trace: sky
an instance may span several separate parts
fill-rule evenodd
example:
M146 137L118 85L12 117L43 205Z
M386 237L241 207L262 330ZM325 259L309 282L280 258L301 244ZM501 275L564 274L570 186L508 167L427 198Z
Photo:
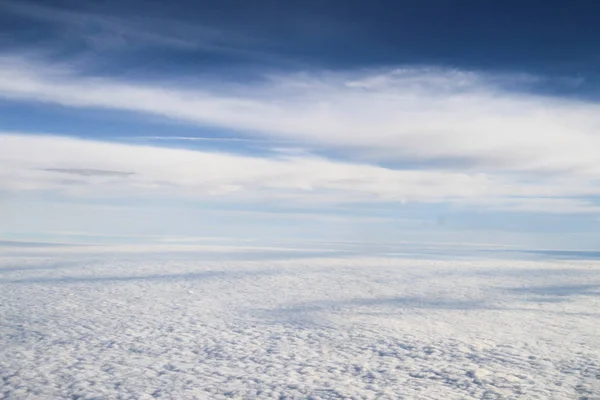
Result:
M486 2L470 0L334 1L223 0L219 1L0 1L0 239L59 241L205 241L361 243L438 243L480 246L561 249L596 249L600 244L600 102L600 5L590 1L518 1Z

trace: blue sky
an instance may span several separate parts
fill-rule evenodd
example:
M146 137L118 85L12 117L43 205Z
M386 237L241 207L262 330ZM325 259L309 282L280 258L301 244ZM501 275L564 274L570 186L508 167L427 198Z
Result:
M276 241L443 242L538 248L596 248L599 244L600 103L599 6L589 1L410 1L170 1L0 1L0 235L6 239L83 240L211 237L226 240Z

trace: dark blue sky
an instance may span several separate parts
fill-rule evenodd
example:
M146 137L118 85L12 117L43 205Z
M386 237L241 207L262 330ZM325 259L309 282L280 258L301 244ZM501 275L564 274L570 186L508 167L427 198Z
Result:
M263 0L249 1L235 0L205 1L49 1L13 2L13 7L0 9L1 42L3 47L26 46L38 47L59 45L65 53L83 51L93 45L84 38L110 29L92 20L82 19L69 25L30 6L52 7L58 10L112 18L155 33L168 34L185 41L200 43L209 35L209 47L179 46L164 46L161 55L156 42L151 52L140 37L126 43L127 52L121 59L122 65L132 67L142 59L149 64L148 68L167 68L167 61L190 68L201 68L213 65L221 65L231 68L235 65L269 64L274 68L299 68L306 65L336 68L407 64L441 64L464 68L502 70L553 74L594 76L600 68L600 3L592 1L569 1L514 0L494 1L459 0L345 1L320 0L286 1ZM114 50L107 46L104 51Z

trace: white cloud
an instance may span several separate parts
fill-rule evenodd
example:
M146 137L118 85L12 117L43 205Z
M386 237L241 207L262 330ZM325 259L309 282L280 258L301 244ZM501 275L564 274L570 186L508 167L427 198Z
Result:
M62 137L9 134L0 134L0 190L19 192L56 192L70 196L128 198L132 196L213 198L235 201L270 201L285 205L378 202L449 202L457 204L485 206L494 208L535 211L537 207L546 212L595 212L599 209L588 201L569 197L600 193L598 188L586 186L584 182L549 180L534 183L521 181L515 176L445 171L407 170L395 170L367 164L339 162L304 154L262 158L229 154L100 142Z
M600 107L596 104L525 94L516 94L502 90L499 78L479 74L435 69L403 69L372 73L337 73L280 77L246 85L207 84L202 88L178 88L172 85L145 85L98 78L83 77L79 72L65 68L50 68L18 58L3 57L0 61L0 95L7 98L48 102L74 107L94 107L148 113L190 123L223 127L267 138L296 141L316 146L349 150L362 160L379 161L417 160L431 162L448 162L452 165L465 165L473 169L571 173L594 175L600 171L600 162L595 151L599 147Z
M152 114L187 123L236 129L242 137L229 138L238 141L248 140L267 141L276 146L286 142L298 147L345 150L349 162L333 161L301 151L278 151L277 157L265 158L135 145L115 144L56 137L4 133L0 138L0 189L16 191L55 191L72 196L124 196L131 195L217 197L234 201L265 200L288 203L430 202L526 211L561 212L598 212L598 206L583 197L600 195L596 179L600 166L597 150L600 146L600 108L597 104L505 91L501 84L510 78L438 69L402 69L375 72L290 75L246 84L207 83L204 87L132 83L114 79L87 77L72 68L45 65L21 57L0 57L0 96L8 99L51 103L70 107L113 109ZM431 168L421 171L410 167L403 170L380 167L387 162L423 162ZM193 140L185 136L176 140Z
M353 192L357 195L347 200L375 197L382 200L406 198L457 196L472 190L484 193L486 178L454 173L427 171L396 171L370 165L335 162L320 158L307 156L285 156L269 159L228 154L98 142L50 136L1 135L2 149L0 153L3 174L0 183L4 188L39 190L58 189L71 193L123 193L167 190L172 194L204 196L240 193L249 195L265 192L269 196L292 194L298 192L309 192L316 197L322 194L341 192Z

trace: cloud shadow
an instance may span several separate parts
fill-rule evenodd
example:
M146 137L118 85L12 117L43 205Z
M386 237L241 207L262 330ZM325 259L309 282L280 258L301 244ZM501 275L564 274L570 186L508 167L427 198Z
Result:
M233 271L207 271L190 273L172 274L139 275L127 276L73 276L51 277L34 277L19 279L4 279L0 280L0 284L65 284L94 283L108 283L145 282L178 281L184 281L201 280L221 278L234 279L240 279L250 277L266 276L280 274L281 271L271 270Z
M556 285L536 286L532 286L513 288L509 289L512 293L531 295L556 297L561 298L573 296L600 296L600 284L574 284L572 285Z

